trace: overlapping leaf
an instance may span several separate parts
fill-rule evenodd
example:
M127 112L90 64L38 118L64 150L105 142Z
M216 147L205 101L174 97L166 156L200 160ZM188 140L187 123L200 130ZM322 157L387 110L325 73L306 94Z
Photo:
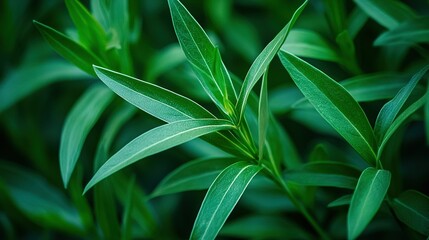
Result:
M419 43L425 43L429 42L429 17L422 17L414 19L402 23L396 27L382 34L374 41L374 45L378 46L385 45L411 45Z

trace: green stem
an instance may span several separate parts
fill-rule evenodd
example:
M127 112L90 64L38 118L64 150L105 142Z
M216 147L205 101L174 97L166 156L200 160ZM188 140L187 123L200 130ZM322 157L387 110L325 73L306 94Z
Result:
M322 239L329 240L330 238L326 232L325 232L314 218L308 211L303 204L298 201L280 175L274 175L272 171L266 167L264 166L267 171L268 171L275 182L284 190L286 194L293 204L301 213L306 219L317 233L318 233L321 238Z

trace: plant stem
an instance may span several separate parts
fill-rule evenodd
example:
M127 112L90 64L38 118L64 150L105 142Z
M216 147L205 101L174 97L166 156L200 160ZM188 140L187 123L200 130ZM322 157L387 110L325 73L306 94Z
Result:
M293 204L301 213L307 220L313 228L319 235L322 239L329 240L330 238L328 235L317 222L314 218L308 211L304 205L298 201L280 175L275 175L271 170L264 166L267 171L268 171L275 182L284 190L286 194Z

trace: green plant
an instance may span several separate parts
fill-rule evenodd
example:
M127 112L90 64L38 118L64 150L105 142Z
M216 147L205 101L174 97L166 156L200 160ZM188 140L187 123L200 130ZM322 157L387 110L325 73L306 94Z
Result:
M426 129L425 137L429 140L429 88L426 80L429 67L427 50L428 28L426 19L409 6L397 1L372 0L304 2L288 15L290 19L259 53L255 50L258 44L244 20L231 16L232 1L207 1L206 5L214 27L233 43L242 40L243 44L231 44L241 59L254 59L249 68L242 64L229 68L221 58L228 55L219 38L207 33L179 0L168 0L170 14L179 45L173 44L159 51L140 38L139 14L133 9L139 1L91 1L91 12L77 0L65 0L66 6L76 30L67 35L35 20L34 25L54 50L85 73L66 63L53 60L28 68L24 65L11 73L0 87L0 111L7 109L25 96L56 80L92 77L90 83L82 86L85 91L68 113L62 130L59 151L59 170L50 168L49 157L35 155L39 148L28 152L29 158L34 158L36 168L45 169L45 177L57 171L66 190L61 190L41 177L7 161L0 165L0 189L7 198L4 203L15 207L18 212L48 229L89 238L125 239L138 238L173 238L188 236L192 239L213 239L217 237L230 237L272 239L355 238L361 236L390 238L397 236L423 239L429 235L429 200L424 172L410 184L404 181L412 177L403 163L408 152L401 153L400 146L416 140L422 152L411 158L411 163L427 167L427 162L420 163L419 158L427 156L427 147L422 144L422 134L411 133L406 124L416 119L418 131ZM192 216L193 226L171 227L181 216L168 220L175 207L187 201L167 196L194 190L207 190L195 220L191 210L181 210ZM53 67L63 74L45 76L14 96L7 94L18 89L22 77L50 72ZM22 141L12 123L16 119L11 109L6 112L3 122L18 142ZM5 209L0 208L4 228L11 239L14 231ZM321 5L328 24L313 22ZM202 201L198 192L184 196L191 196L189 208ZM98 144L86 149L84 143L90 139L95 130ZM142 179L146 173L148 181L158 181L157 187L147 187ZM370 53L372 48L368 43L381 47L377 53ZM246 73L244 80L234 74L235 70ZM238 40L236 31L251 38ZM378 33L368 38L359 32ZM157 169L170 173L157 176ZM50 181L58 185L59 180L54 177ZM27 182L33 182L38 188L32 188ZM331 77L348 79L339 82ZM173 229L187 232L178 235ZM417 0L417 6L427 6ZM179 166L180 158L187 162ZM83 189L83 183L89 176L89 180ZM132 76L142 76L143 81Z

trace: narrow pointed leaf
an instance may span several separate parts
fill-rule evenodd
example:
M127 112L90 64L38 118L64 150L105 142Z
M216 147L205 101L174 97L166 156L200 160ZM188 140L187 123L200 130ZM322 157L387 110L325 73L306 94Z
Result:
M359 179L358 184L353 194L348 213L347 223L348 229L348 239L356 239L363 231L378 211L384 199L390 184L391 175L389 171L385 170L380 170L370 167L363 171Z
M350 165L342 163L329 161L321 161L319 162L311 162L289 171L285 172L285 180L298 184L307 186L311 186L334 187L343 188L354 189L357 183L359 175L359 170Z
M407 190L399 195L399 197L395 198L392 203L393 210L398 218L400 220L404 223L411 228L424 235L429 237L429 197L417 191L413 190Z
M321 60L336 62L342 64L341 57L337 54L337 50L326 40L319 34L317 32L305 29L297 29L295 30L291 30L285 42L281 48L283 51L287 51L298 56L306 57Z
M104 52L106 45L106 35L102 27L85 7L84 5L77 0L65 0L66 5L70 16L73 21L76 28L78 32L80 42L88 49L94 50L95 49L102 50L98 53Z
M398 130L407 121L409 117L419 109L423 107L427 100L429 94L427 92L425 95L412 104L400 114L399 115L388 128L384 137L380 144L380 146L378 152L378 157L379 159L382 155L384 151L386 146L390 139Z
M164 48L155 54L148 62L146 71L147 81L152 82L161 75L167 72L182 63L186 61L186 57L181 47L177 44L173 44Z
M345 195L333 201L328 204L328 207L336 207L340 206L349 205L351 201L352 197L352 194L347 194L349 195Z
M0 112L8 108L22 99L42 88L57 81L66 81L87 79L88 75L78 68L71 64L60 60L56 59L54 60L50 60L44 61L39 64L35 64L30 66L26 65L15 69L5 76L0 85Z
M128 240L132 239L132 215L134 202L133 199L133 193L135 189L135 176L133 176L127 188L126 199L124 206L124 211L122 219L122 225L121 240Z
M355 7L355 8L351 13L348 20L348 24L347 31L348 31L351 38L351 39L355 39L358 33L360 32L367 21L369 16L358 7Z
M218 48L216 48L210 40L207 35L198 23L179 0L168 0L169 5L173 22L174 28L180 44L185 54L193 69L205 90L215 104L225 113L229 115L233 115L233 105L236 101L236 94L232 84L231 78L222 61Z
M385 0L354 0L355 3L368 15L381 25L389 29L392 29L399 25L399 23L408 20L415 18L416 14L408 6L401 2L396 0L390 0L387 5Z
M190 99L177 94L164 88L155 85L117 72L96 66L94 68L97 75L105 84L117 94L140 109L164 121L169 122L194 118L213 118L214 116L198 104Z
M117 204L113 189L112 188L112 181L107 181L100 184L94 187L94 212L97 223L100 228L102 235L105 239L110 239L119 238L120 234L120 226L118 221Z
M222 130L233 129L234 127L229 121L214 119L200 119L198 120L186 120L170 123L153 129L137 137L112 156L95 174L85 188L84 192L88 191L92 186L116 172L129 165L141 159L168 149L206 134Z
M92 67L93 64L98 65L105 65L102 61L91 52L90 52L67 36L46 25L43 24L36 21L33 21L38 30L55 51L66 59L71 62L84 71L91 75L95 75L94 71Z
M279 55L282 62L285 67L298 87L323 118L360 154L364 160L371 164L375 164L375 155L376 143L373 131L365 114L360 106L346 90L339 84L322 72L309 64L291 54L281 51Z
M391 100L383 106L378 115L375 123L374 130L375 135L379 142L381 142L388 129L392 124L402 107L420 80L429 69L429 64L415 74L411 79L408 84L403 87L392 100Z
M244 114L246 104L252 89L261 77L276 54L284 43L291 29L309 1L306 0L294 13L290 21L286 25L275 37L263 50L258 56L252 64L245 78L242 86L240 92L239 97L236 108L240 109L239 110L239 119L241 120Z
M252 165L246 162L238 162L232 165L231 165L222 171L210 187L205 197L194 224L190 239L215 239L215 238L245 190L252 179L261 169L261 167L256 165Z
M200 159L189 162L176 169L164 178L151 195L153 197L181 192L186 191L195 190L199 190L208 189L218 174L224 169L230 165L237 161L237 159L233 157L224 157L222 158L216 158Z
M411 45L419 43L425 43L429 42L429 17L422 17L407 21L388 31L382 34L375 40L374 44L375 46L392 45L396 45L400 44L407 45Z
M68 115L62 131L60 146L60 169L64 185L66 188L69 181L85 140L88 134L100 116L112 100L114 95L109 89L102 85L96 85L84 93L84 94L73 107Z
M267 75L268 71L267 70L264 74L262 84L260 95L259 104L258 118L259 136L259 159L263 159L263 155L266 138L269 120L269 108L268 104L267 83Z

